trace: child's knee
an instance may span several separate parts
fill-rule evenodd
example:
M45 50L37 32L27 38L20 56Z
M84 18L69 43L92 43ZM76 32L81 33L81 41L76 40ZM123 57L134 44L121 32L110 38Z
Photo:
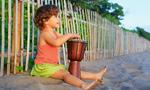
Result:
M69 72L65 70L63 70L63 69L59 71L59 74L60 72L63 77L67 75L68 73L69 75Z
M63 76L69 75L70 73L68 71L64 70L63 71Z

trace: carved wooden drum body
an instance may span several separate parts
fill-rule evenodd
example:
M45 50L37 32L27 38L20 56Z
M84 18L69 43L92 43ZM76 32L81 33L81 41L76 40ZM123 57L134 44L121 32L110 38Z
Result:
M69 72L73 75L79 78L80 78L81 74L80 67L80 62L84 57L84 55L87 44L85 41L82 41L77 39L74 39L67 41L67 46L68 54L68 58L70 61L69 68Z

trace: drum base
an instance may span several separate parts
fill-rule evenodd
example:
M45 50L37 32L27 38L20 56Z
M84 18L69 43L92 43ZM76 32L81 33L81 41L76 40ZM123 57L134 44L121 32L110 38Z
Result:
M78 61L71 61L69 65L69 70L70 74L74 75L75 76L80 79L81 77L80 64L80 62Z

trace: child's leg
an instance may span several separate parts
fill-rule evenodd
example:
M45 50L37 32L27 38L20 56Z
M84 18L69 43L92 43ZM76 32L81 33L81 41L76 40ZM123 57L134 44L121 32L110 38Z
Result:
M88 89L95 87L99 82L96 80L89 84L87 84L83 81L72 75L68 72L63 70L61 70L57 72L53 75L52 74L52 78L61 79L65 81L66 83L79 87L79 88Z
M52 78L54 78L63 80L68 83L72 85L80 87L82 83L83 85L84 82L77 78L76 78L73 76L68 72L64 70L61 70L57 72L53 75L52 74Z
M81 71L81 77L82 79L95 80L102 80L103 77L107 70L106 66L105 68L103 68L100 72L96 73L87 72L83 71Z

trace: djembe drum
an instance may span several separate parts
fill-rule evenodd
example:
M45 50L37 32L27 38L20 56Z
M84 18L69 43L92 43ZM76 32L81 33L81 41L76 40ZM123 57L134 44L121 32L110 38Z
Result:
M69 65L69 69L68 69L71 74L79 78L81 77L80 64L80 63L84 56L84 54L86 47L87 43L86 42L79 39L70 39L72 40L68 40L67 43L68 57L68 58L70 61Z

